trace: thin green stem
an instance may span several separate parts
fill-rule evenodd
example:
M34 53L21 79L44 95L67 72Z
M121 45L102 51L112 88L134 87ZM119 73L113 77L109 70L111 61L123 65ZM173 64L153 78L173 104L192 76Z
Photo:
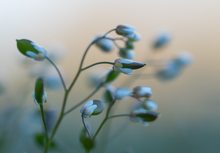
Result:
M92 138L90 133L85 123L85 119L83 115L83 113L81 116L83 125L89 137Z
M83 55L77 72L74 78L69 87L68 89L65 84L65 83L60 71L59 70L55 63L47 57L46 58L54 67L57 71L59 75L65 92L63 100L62 106L59 117L58 118L52 131L51 135L48 140L45 147L45 153L48 153L49 147L60 125L65 114L65 109L68 97L70 92L77 81L82 71L82 69L86 56L88 52L92 46L94 44L100 39L104 38L105 37L110 33L116 30L114 28L106 33L100 38L93 41L88 45ZM87 100L83 101L82 101L72 108L71 109L69 112L68 110L66 114L72 111L78 107L86 101ZM97 88L97 91L95 90L94 94L99 90ZM91 97L93 95L92 93ZM88 98L90 95L87 97Z
M130 117L132 115L128 114L116 114L118 115L113 115L108 117L108 119L111 119L121 117Z
M65 112L64 115L67 115L68 114L80 106L86 101L91 98L91 97L97 93L104 84L105 83L102 83L98 85L95 89L96 90L94 90L85 98L75 105Z
M114 29L112 29L110 30L101 37L97 39L96 39L89 44L86 49L81 60L78 70L75 77L74 78L71 84L70 83L70 88L69 86L68 91L71 91L72 88L75 84L77 80L80 75L81 71L82 73L82 68L87 54L91 47L99 40L106 37L108 34L116 30Z
M110 112L112 108L115 103L116 100L114 100L109 106L106 112L105 118L103 120L95 133L93 137L93 141L95 141L96 138L99 133L105 124L108 119Z
M47 61L55 68L60 78L62 85L64 89L65 92L67 89L64 79L59 69L55 63L48 57L46 57Z
M106 64L110 65L114 65L114 63L113 62L109 62L103 61L105 62L98 62L85 67L80 70L83 71L97 65Z
M48 135L48 131L46 123L45 115L44 111L43 104L40 104L40 111L43 124L45 133L45 137L46 143L44 144L47 144L49 139ZM47 153L46 146L44 152L45 153Z

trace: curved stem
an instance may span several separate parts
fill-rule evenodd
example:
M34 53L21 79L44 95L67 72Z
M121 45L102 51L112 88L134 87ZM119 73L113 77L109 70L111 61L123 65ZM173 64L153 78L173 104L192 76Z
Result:
M100 38L93 41L88 45L84 53L82 58L77 72L74 78L69 87L68 89L66 86L64 80L58 68L54 62L47 57L46 58L55 68L57 71L61 79L65 92L63 100L63 102L60 114L58 118L52 131L51 135L48 140L45 147L45 153L48 153L49 148L50 144L54 137L60 125L65 114L65 109L68 97L69 94L71 90L75 84L80 75L81 71L82 73L82 68L87 54L89 50L92 46L94 44L100 39L107 36L110 33L116 29L112 29L106 33ZM72 111L85 102L83 101L82 101L75 106L69 111L67 111L67 113ZM96 92L99 90L95 91Z
M91 138L90 132L89 131L85 123L85 118L83 117L83 113L81 116L83 125L89 137Z
M78 103L65 112L64 115L66 115L71 112L77 108L90 98L99 91L99 90L104 84L105 83L101 83L100 85L96 87L94 91L91 92L88 96Z
M94 44L99 40L105 37L110 33L116 30L114 29L112 29L107 32L101 37L97 39L96 39L89 44L86 49L83 55L82 59L80 63L80 65L76 74L76 75L73 80L72 83L71 82L69 89L68 87L68 91L71 91L72 88L75 84L82 70L83 65L87 54L90 49L92 46Z
M113 62L109 62L103 61L105 62L98 62L90 65L80 69L82 70L80 71L83 71L94 66L103 64L114 65L114 63Z
M111 119L121 117L130 117L132 115L128 114L116 114L118 115L113 115L108 117L108 119Z
M59 69L55 63L48 57L46 57L47 61L55 68L59 76L63 87L66 92L67 88L63 77Z

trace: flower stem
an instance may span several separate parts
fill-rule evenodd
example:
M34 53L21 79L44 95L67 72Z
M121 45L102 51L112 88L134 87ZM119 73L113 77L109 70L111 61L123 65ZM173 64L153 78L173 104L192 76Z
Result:
M87 69L97 65L104 64L114 65L114 63L113 62L109 62L103 61L105 62L98 62L85 67L80 70L83 71Z
M61 80L62 85L64 89L65 92L67 89L64 79L59 69L55 63L48 57L46 57L47 61L55 68Z
M116 100L114 100L109 106L106 112L105 118L103 120L95 133L93 137L93 141L95 141L96 138L99 133L108 119L110 112L112 108L115 103Z
M72 89L77 81L80 75L83 70L82 69L86 56L88 52L92 46L92 45L96 43L99 39L95 39L97 40L92 41L87 47L83 55L77 72L73 80L68 88L67 88L61 73L55 63L48 57L45 58L54 66L54 67L58 73L60 78L65 92L64 95L62 106L59 117L58 118L52 131L51 135L48 140L45 146L45 150L44 153L48 153L49 149L49 147L60 125L64 116L64 115L74 110L86 101L82 101L75 106L70 109L72 110L67 111L67 113L65 113L65 109L69 94ZM116 29L112 29L103 35L100 39L107 36L110 33ZM89 100L90 96L91 96L97 92L101 86L97 89L91 94L87 97Z
M67 115L68 114L77 108L90 98L99 91L99 89L105 84L103 83L100 84L96 87L94 91L91 92L88 96L78 103L65 112L64 115Z
M85 123L85 119L83 115L83 113L81 116L83 125L89 137L90 139L91 137L91 135Z
M45 115L44 111L43 104L40 104L40 111L43 124L45 133L45 137L46 143L44 144L47 144L49 139L48 135L48 131L46 123ZM46 146L44 152L47 153L46 150Z

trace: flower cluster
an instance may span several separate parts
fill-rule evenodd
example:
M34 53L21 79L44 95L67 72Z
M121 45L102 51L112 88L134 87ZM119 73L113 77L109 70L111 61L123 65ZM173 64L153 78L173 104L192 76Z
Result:
M64 117L82 105L80 111L82 122L82 128L79 139L86 152L89 152L96 147L96 139L100 132L104 127L105 123L110 119L118 117L127 117L132 121L142 123L146 125L156 120L159 116L157 104L152 99L152 91L151 87L140 85L133 88L128 87L138 78L132 75L135 70L142 69L149 61L143 62L133 60L135 56L134 48L134 43L140 40L140 36L136 31L134 27L127 25L119 25L114 28L103 35L100 35L93 39L86 49L82 57L79 68L76 73L69 86L67 86L62 74L50 55L45 49L30 40L24 39L17 40L17 47L21 54L25 55L27 57L36 61L47 61L54 69L58 74L55 76L48 76L45 70L41 72L44 73L33 77L37 77L33 97L34 101L38 104L42 120L44 131L36 136L36 143L40 144L44 149L44 153L48 153L52 146L55 146L54 138ZM67 106L70 93L83 72L90 68L102 64L107 64L111 66L109 71L103 75L103 73L95 79L95 84L93 77L93 82L96 86L93 92L87 96L81 101L69 108ZM179 74L191 61L191 56L185 53L184 53L167 62L161 69L157 70L154 76L159 79L167 79L172 78ZM48 114L44 106L47 101L47 96L45 88L46 87L56 88L61 86L63 87L64 95L60 112L55 123L51 123L50 118L54 118L55 115ZM110 53L117 48L119 57L116 58L111 61L102 61L84 67L84 62L88 52L92 46L96 46L105 53ZM115 103L122 100L126 100L127 97L131 99L137 104L126 114L115 114L111 112L113 105L115 108ZM159 49L166 45L170 40L170 36L166 34L158 35L152 44L154 49ZM89 121L91 117L103 114L105 112L104 118L96 130L92 130L92 126L89 126ZM113 83L121 74L130 75L129 83L122 85L117 84L118 88L114 87ZM105 89L103 95L104 99L91 99L101 88ZM116 37L109 36L113 31Z

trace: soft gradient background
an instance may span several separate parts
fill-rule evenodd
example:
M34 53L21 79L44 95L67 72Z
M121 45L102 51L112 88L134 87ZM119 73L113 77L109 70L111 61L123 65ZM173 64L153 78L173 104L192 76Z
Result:
M220 70L219 66L220 48L220 1L218 0L99 0L0 0L0 78L8 87L8 91L18 95L25 86L23 83L28 79L26 72L19 63L23 57L17 52L15 40L21 38L27 38L37 42L46 48L60 52L64 52L64 60L58 64L69 83L76 70L84 49L93 37L99 33L103 33L119 24L128 23L135 26L142 36L142 41L137 44L137 60L143 60L146 53L150 51L150 44L153 37L159 30L166 30L171 32L173 40L160 54L160 56L168 57L177 53L183 50L191 51L194 60L192 65L184 71L182 75L175 80L170 82L159 82L153 79L146 80L135 82L138 84L146 84L152 87L154 92L153 97L160 107L161 117L153 124L146 128L138 124L131 124L123 130L120 136L112 140L107 149L109 153L115 152L120 153L127 149L132 150L136 153L169 153L173 152L180 153L217 153L220 149L220 122L219 124L220 113L219 90L220 92L219 80ZM65 119L57 136L61 139L67 149L71 151L73 146L79 151L78 136L78 131L82 126L79 120L79 112L78 111ZM87 94L91 90L85 83L88 73L85 73L72 93L70 103L81 99L80 95ZM111 60L115 58L116 54L104 54L93 48L88 57L86 63L88 64L96 61ZM58 91L49 93L51 98L50 105L58 109L62 96ZM18 152L35 153L23 145ZM9 101L1 97L1 108L8 106ZM27 96L27 100L30 107L34 107L31 98L31 91ZM112 123L118 126L128 121L119 120ZM25 138L17 137L16 141L26 143ZM117 107L122 110L126 109L126 102ZM34 82L31 81L26 85L32 89ZM28 124L25 128L29 128ZM99 97L99 94L94 97Z

